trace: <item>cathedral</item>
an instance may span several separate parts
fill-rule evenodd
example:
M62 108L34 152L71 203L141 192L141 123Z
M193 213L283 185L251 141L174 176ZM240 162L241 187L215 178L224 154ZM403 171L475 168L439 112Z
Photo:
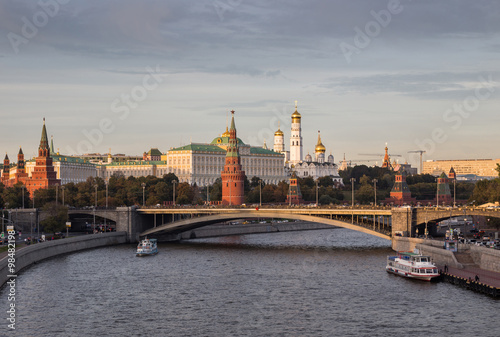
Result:
M290 152L286 152L284 144L284 133L278 128L274 135L274 151L285 155L285 164L286 168L291 174L295 173L298 178L302 178L311 177L316 180L321 177L328 176L332 178L335 185L342 185L342 179L338 173L338 167L334 162L334 158L331 153L325 161L325 155L326 149L321 140L320 132L318 130L318 139L315 149L314 158L308 153L303 161L303 141L301 133L301 119L302 117L297 108L297 102L295 102L295 110L291 116Z

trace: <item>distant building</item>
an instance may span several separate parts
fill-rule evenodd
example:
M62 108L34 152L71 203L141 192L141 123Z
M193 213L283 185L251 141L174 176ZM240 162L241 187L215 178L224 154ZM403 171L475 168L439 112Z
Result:
M453 168L457 176L457 180L461 180L462 177L472 177L476 176L483 179L490 179L498 177L498 173L496 170L497 164L500 164L500 159L468 159L464 160L429 160L423 162L423 173L438 176L443 172L449 172Z
M214 183L217 179L221 178L221 173L224 169L227 151L230 143L230 132L226 126L226 131L219 136L213 139L211 143L191 143L187 145L171 149L167 151L167 170L173 173L179 178L180 182L186 182L200 186L206 186ZM244 143L240 138L236 137L242 169L249 179L254 176L258 177L268 184L275 184L287 179L284 164L284 154L273 151L263 147L252 146Z
M161 161L162 153L156 148L152 148L146 153L145 151L143 155L143 160L148 161Z

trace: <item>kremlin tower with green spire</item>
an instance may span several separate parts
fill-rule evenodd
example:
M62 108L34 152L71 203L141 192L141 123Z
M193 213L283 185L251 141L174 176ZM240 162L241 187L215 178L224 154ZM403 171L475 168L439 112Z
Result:
M238 147L238 141L236 135L236 131L234 119L234 110L231 112L232 116L230 129L229 132L229 143L227 149L224 169L221 173L222 185L222 204L227 205L240 205L244 203L244 187L245 173L242 168Z
M50 152L49 144L47 134L45 123L45 119L44 117L41 139L38 151L38 156L36 159L36 164L33 171L30 179L26 180L26 186L31 195L33 195L34 191L38 189L61 184L61 181L57 177L57 173L54 168L52 158Z

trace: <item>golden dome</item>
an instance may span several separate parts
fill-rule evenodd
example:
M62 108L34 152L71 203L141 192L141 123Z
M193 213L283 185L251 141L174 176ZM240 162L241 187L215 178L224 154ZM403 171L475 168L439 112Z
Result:
M315 148L315 152L318 153L325 153L326 151L326 149L324 145L322 144L319 131L318 132L318 140L317 144Z
M297 109L297 101L295 101L295 110L291 117L292 117L292 123L300 123L301 116Z
M282 132L279 128L274 134L276 136L284 136L283 130Z
M300 122L301 118L301 117L300 113L296 109L294 113L293 113L291 117L292 117L292 123L296 122Z
M220 136L225 137L230 137L230 133L227 126L226 127L226 131Z

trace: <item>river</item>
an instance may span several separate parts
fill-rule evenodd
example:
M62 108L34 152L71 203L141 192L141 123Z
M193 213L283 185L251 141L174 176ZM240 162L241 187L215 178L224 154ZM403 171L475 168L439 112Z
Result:
M339 229L250 235L194 240L172 244L160 244L158 256L139 258L134 256L135 245L125 245L96 249L49 259L31 267L18 275L16 291L16 329L13 335L22 336L406 336L497 336L500 301L445 283L428 283L405 279L385 272L386 256L392 252L388 241L361 233ZM5 317L9 305L5 286L0 292L0 304ZM7 321L3 320L3 331L7 331Z

